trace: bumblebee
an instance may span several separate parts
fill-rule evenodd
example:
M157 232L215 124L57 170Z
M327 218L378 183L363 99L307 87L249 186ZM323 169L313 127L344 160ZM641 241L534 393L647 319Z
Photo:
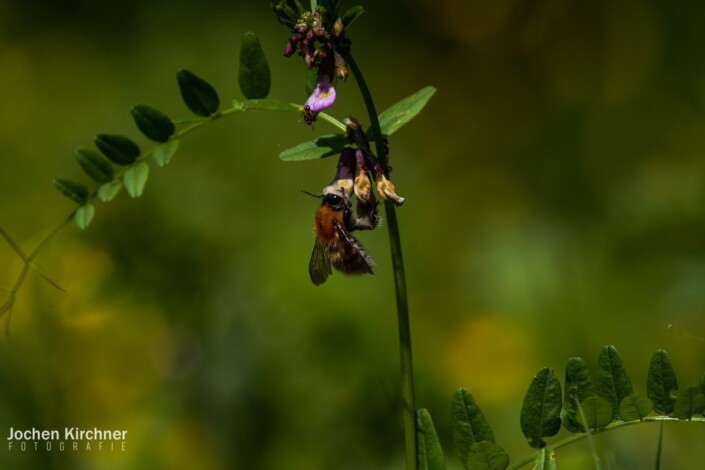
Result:
M374 223L370 224L368 216L364 221L352 216L351 204L342 188L333 185L325 188L321 197L323 202L316 213L314 221L315 242L309 266L310 278L315 285L321 285L332 273L331 266L347 275L373 274L372 268L374 264L373 260L365 251L361 245L349 232L358 229L371 229L377 225L377 218L375 213Z

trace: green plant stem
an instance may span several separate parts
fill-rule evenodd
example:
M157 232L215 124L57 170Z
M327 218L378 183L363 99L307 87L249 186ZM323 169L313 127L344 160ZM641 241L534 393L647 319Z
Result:
M641 420L627 421L617 421L610 424L603 428L594 431L590 434L595 435L615 429L633 425L654 422L658 422L662 425L664 422L697 423L705 424L705 418L693 417L688 420L681 420L666 416L652 416L646 417ZM578 433L570 436L549 447L555 450L573 443L588 437L588 433ZM537 453L533 453L519 461L509 466L506 470L515 470L525 466L534 462Z
M24 261L24 265L14 285L8 292L8 299L0 308L0 317L7 313L8 315L5 325L5 333L9 335L9 327L12 309L16 299L17 294L22 286L31 267L34 266L34 260L47 243L52 240L75 215L75 210L67 218L46 236L28 256L24 254L20 247L13 241L5 231L0 229L4 238L5 238L14 250ZM63 289L37 268L45 279L57 288L63 291Z
M659 424L658 440L657 447L655 463L655 470L659 470L660 468L660 464L662 451L663 437L663 422L662 420Z
M407 470L417 470L417 443L415 413L415 394L413 372L411 337L406 284L401 244L395 206L392 202L385 200L386 223L388 230L395 283L400 349L403 411ZM384 144L377 113L372 96L361 72L352 55L347 54L346 61L355 78L364 100L369 117L372 132L375 136L375 145L378 161L386 174L388 167Z

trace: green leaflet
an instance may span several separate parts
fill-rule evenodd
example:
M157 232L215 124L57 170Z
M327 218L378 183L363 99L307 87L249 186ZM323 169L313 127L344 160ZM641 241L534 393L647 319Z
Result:
M641 420L649 414L653 407L652 401L647 398L640 395L633 394L623 399L620 404L619 409L619 414L622 420L626 421Z
M583 400L581 404L577 419L580 425L587 429L595 430L603 427L609 424L613 419L613 407L609 400L601 396L590 396Z
M675 402L673 415L677 418L683 420L688 420L694 415L702 412L705 408L705 396L699 386L690 386L682 391L677 397Z
M416 411L417 431L417 457L419 470L445 470L446 468L444 457L430 414L426 409L420 409Z
M668 355L666 351L662 350L658 350L652 355L647 380L647 395L653 403L653 407L655 412L661 415L668 415L673 412L675 401L672 393L678 389L677 379Z
M209 117L217 112L219 107L219 98L216 91L209 83L187 70L182 69L177 74L177 79L182 98L187 107L195 114L205 117Z
M88 227L92 220L94 216L95 211L95 207L90 203L86 203L77 209L74 215L74 219L76 224L80 229L84 229Z
M79 204L84 204L88 199L88 190L82 184L62 178L56 178L52 181L55 187L66 196Z
M557 467L555 456L555 450L550 447L546 447L537 452L538 453L535 460L533 470L555 470Z
M467 467L467 463L471 450L473 444L483 441L487 441L494 442L494 435L484 415L481 410L477 405L473 397L467 389L461 388L454 393L452 403L452 418L453 440L461 461Z
M75 152L75 156L76 160L84 172L95 181L100 183L104 183L112 180L113 176L113 168L108 161L103 158L99 153L90 149L83 147L78 147Z
M131 110L131 114L137 126L146 137L157 142L165 142L175 133L175 126L169 117L154 108L144 105L135 105Z
M244 96L249 99L260 99L264 98L268 95L271 84L270 70L259 40L256 34L252 32L246 32L242 39L240 51L239 74L239 83L240 89Z
M436 91L435 87L428 86L403 99L382 112L379 116L380 128L383 135L387 136L391 135L404 125L415 117L426 105ZM371 142L375 137L368 129L368 138Z
M534 378L525 396L521 411L520 422L522 431L529 441L529 445L535 448L543 448L546 444L543 438L555 435L559 431L561 424L560 416L561 406L561 386L552 369L542 368Z
M140 156L140 150L136 143L124 136L120 135L104 134L100 134L95 139L95 144L100 150L109 160L118 165L124 166L132 164Z
M578 432L582 430L577 420L578 403L593 394L593 389L591 377L584 360L579 357L573 357L568 360L566 367L565 380L565 385L563 399L563 407L561 411L561 420L564 427L571 432Z
M123 186L121 180L114 180L101 185L98 189L97 195L100 200L104 202L108 202L112 200L119 193Z
M487 441L473 443L466 467L469 470L502 470L506 469L509 463L509 457L503 449L495 443Z
M173 155L175 154L179 147L180 143L179 139L175 138L171 139L164 143L155 147L152 152L152 156L159 166L163 167L167 165L170 161Z
M598 361L598 372L596 388L596 394L607 399L611 403L613 410L613 417L619 417L619 403L626 397L630 396L633 392L631 381L628 376L625 369L622 364L622 360L614 346L606 346L601 350Z
M123 183L126 190L129 195L134 198L140 197L142 194L149 175L149 166L144 162L139 162L126 170L123 176Z
M332 155L339 154L348 142L347 137L340 135L324 135L312 141L305 142L296 146L283 151L279 154L279 158L284 161L298 161L309 160L327 157Z
M351 24L364 13L364 8L361 6L355 6L350 8L345 12L341 18L343 24L346 29Z

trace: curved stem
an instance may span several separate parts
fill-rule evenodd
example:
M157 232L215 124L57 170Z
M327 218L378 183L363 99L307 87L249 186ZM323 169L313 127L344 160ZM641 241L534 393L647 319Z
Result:
M633 425L654 422L659 422L662 426L664 422L683 422L681 423L695 422L705 424L705 418L693 417L688 420L682 420L666 416L652 416L646 417L641 420L627 421L617 421L610 424L603 428L591 432L592 436L598 434L615 429ZM569 436L555 444L550 446L554 450L568 445L588 437L588 433L580 433ZM534 462L537 453L534 453L509 466L507 470L515 470Z
M416 408L412 358L411 335L405 275L399 229L396 214L396 208L392 202L385 200L386 225L388 229L395 284L400 348L403 410L407 470L417 470L417 446L415 412ZM377 158L385 173L388 173L387 157L385 151L383 139L377 114L372 96L361 72L352 56L348 53L346 61L356 80L362 94L370 120L372 132L375 136L375 143Z

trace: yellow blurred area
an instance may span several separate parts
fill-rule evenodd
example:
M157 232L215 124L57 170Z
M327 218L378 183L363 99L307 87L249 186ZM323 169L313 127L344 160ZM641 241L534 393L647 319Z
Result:
M447 389L451 390L455 387L461 386L471 390L476 399L487 406L495 406L524 392L527 387L525 371L529 370L533 363L536 348L525 325L501 315L493 316L485 315L476 315L463 325L458 325L455 331L446 340L445 349L442 353L447 371L445 375Z
M579 1L403 2L362 2L366 11L348 30L353 50L380 111L427 85L439 90L420 115L389 138L391 177L406 203L398 209L410 303L418 406L430 410L451 470L462 468L453 446L450 405L454 389L468 387L492 426L497 441L515 462L531 452L518 425L522 398L536 372L545 365L562 380L567 358L580 355L594 372L600 347L616 345L638 394L644 394L650 355L660 347L669 351L682 389L697 382L705 370L702 339L705 333L705 56L704 2ZM300 191L318 192L335 176L336 159L283 163L276 156L286 148L337 131L322 121L308 128L297 114L250 111L220 119L183 138L179 150L165 169L152 164L144 195L134 200L123 192L111 203L96 203L95 219L86 231L69 224L39 254L35 263L66 291L57 290L32 268L11 312L10 335L0 341L0 439L11 429L62 429L69 427L127 430L126 451L16 451L0 445L0 469L394 469L403 467L396 303L386 227L355 235L376 262L374 276L347 277L335 272L323 286L312 286L307 271L313 245L312 221L319 202ZM245 31L257 31L272 72L271 98L303 103L306 70L299 57L281 57L290 31L278 24L267 2L185 1L53 2L5 0L0 6L0 224L27 254L76 207L51 186L56 175L94 186L75 163L74 151L102 133L127 134L146 152L156 144L141 136L128 112L135 103L150 105L176 120L194 118L182 101L174 74L186 68L215 86L223 109L242 96L237 83L239 42ZM597 436L606 468L652 468L657 427L644 424ZM688 469L705 457L702 425L666 423L663 468ZM338 100L327 112L341 120L349 114L370 123L353 78L336 85ZM8 243L0 239L0 301L4 302L24 264ZM590 447L582 443L558 451L559 468L591 467Z

